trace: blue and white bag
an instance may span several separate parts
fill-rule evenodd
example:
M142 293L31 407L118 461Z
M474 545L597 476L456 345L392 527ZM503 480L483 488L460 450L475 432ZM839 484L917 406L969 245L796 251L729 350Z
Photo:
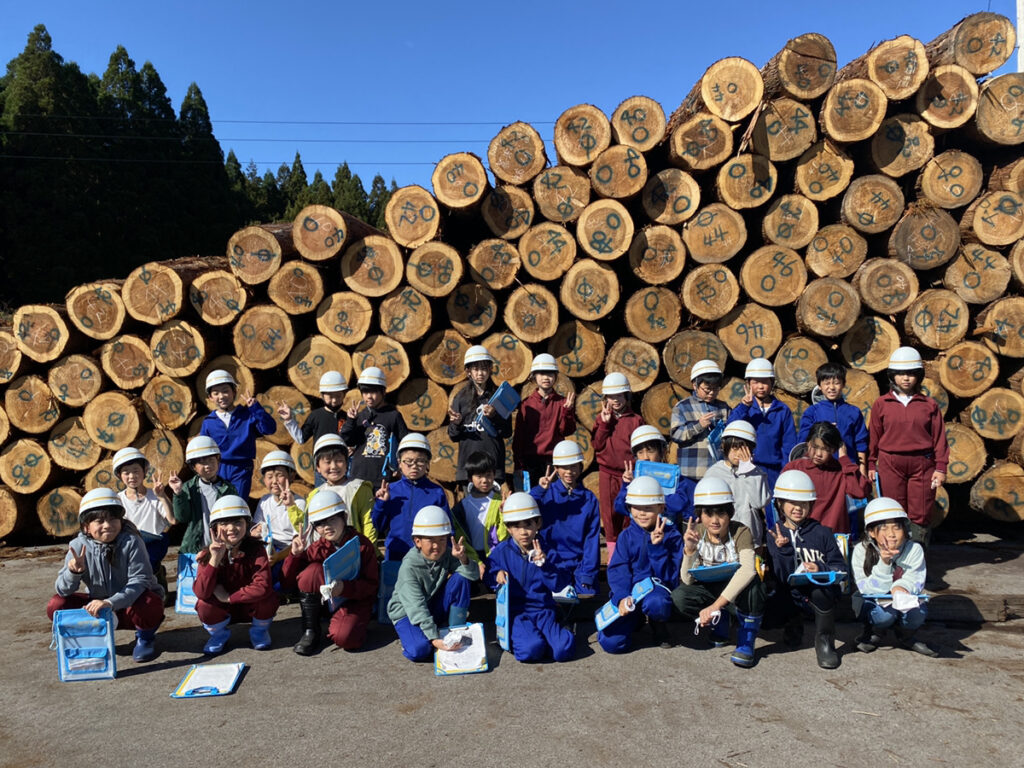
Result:
M179 614L196 615L196 607L197 599L193 590L194 581L197 573L197 563L196 554L178 553L175 612Z
M508 584L502 584L497 591L496 600L496 616L495 620L497 640L501 649L505 651L511 651L509 633L510 626L509 605Z
M53 641L50 648L56 648L59 678L63 682L78 680L112 679L116 677L116 666L113 613L109 608L105 608L98 617L93 617L83 608L56 611L53 618Z
M387 608L395 588L401 563L400 561L386 561L380 564L380 577L378 597L377 616L378 623L384 625L390 625L391 621L388 615Z

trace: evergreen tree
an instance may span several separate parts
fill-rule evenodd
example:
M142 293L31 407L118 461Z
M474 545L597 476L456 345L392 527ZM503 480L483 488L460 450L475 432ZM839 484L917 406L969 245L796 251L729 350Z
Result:
M382 176L377 173L372 181L369 195L366 222L383 231L387 231L385 216L386 207L392 193L388 188Z
M332 186L333 192L333 206L364 221L368 221L369 211L369 203L366 192L358 175L353 175L346 162L338 167Z
M331 189L324 180L321 172L317 169L312 183L300 193L296 201L289 206L284 215L285 220L294 219L302 209L309 205L322 205L331 206L333 202L333 197Z
M283 213L287 216L287 211L292 209L295 204L300 200L300 196L304 193L308 185L307 177L301 159L300 153L296 152L293 163L286 177L282 182L280 170L278 176L278 185L284 197L285 204Z

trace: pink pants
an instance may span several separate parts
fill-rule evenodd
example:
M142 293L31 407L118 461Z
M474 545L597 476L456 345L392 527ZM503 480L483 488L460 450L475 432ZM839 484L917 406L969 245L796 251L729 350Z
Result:
M930 525L935 503L935 492L931 487L931 479L936 466L933 456L879 452L877 468L882 495L895 499L903 506L912 522L926 528Z
M164 600L159 594L151 590L146 590L133 604L116 612L118 626L122 628L132 627L143 630L152 630L158 628L164 617ZM82 608L94 598L83 593L77 593L64 597L55 594L47 604L47 616L52 621L54 613L59 610Z
M328 638L338 646L346 650L356 650L364 645L375 599L357 601L349 600L338 607L331 617L328 629ZM297 577L297 585L300 592L319 593L319 589L324 583L322 563L309 564Z

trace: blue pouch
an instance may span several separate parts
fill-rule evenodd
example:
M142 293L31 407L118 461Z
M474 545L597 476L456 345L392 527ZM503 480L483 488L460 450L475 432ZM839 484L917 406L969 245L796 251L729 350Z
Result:
M116 677L116 660L114 646L114 634L113 615L109 608L105 608L98 617L93 617L84 609L70 609L55 612L53 620L53 642L50 648L55 648L57 653L59 679L63 682L79 680L112 679Z
M511 651L509 634L510 626L508 585L504 584L499 587L496 597L496 615L495 622L497 639L500 647L505 651Z
M196 615L196 607L197 599L194 593L193 588L197 570L196 554L178 553L175 612L179 614Z
M400 567L400 561L383 561L380 567L380 582L378 595L377 618L378 623L384 625L390 625L391 622L387 612L387 607L395 588Z

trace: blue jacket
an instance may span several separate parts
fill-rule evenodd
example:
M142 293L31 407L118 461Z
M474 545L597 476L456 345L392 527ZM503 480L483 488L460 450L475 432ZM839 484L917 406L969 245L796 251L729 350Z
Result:
M619 533L614 552L608 565L607 572L611 602L616 605L624 598L630 596L633 586L647 577L657 578L670 590L678 585L683 554L683 537L676 526L665 526L663 540L657 545L651 544L649 532L633 522Z
M428 505L435 505L444 509L451 520L451 514L446 495L442 487L425 477L412 482L403 477L389 485L390 498L386 502L376 499L371 512L372 524L380 536L386 532L385 545L385 560L401 561L407 552L414 547L411 534L414 517L419 510Z
M812 426L818 422L825 421L834 424L839 431L849 456L856 463L858 453L866 456L868 448L868 433L862 412L855 406L845 402L841 396L836 402L823 400L808 407L802 414L797 441L802 442L806 440Z
M506 539L494 548L487 560L488 570L485 578L492 589L497 589L495 578L498 571L505 571L507 576L510 616L555 609L555 603L551 593L559 591L572 581L572 572L565 567L555 548L544 548L543 537L541 543L545 557L544 565L538 566L530 562L514 540Z
M757 440L752 459L753 464L778 470L789 461L789 454L797 442L793 414L786 404L776 398L770 404L767 414L763 413L755 400L748 406L741 402L734 407L729 416L727 424L738 420L746 420L755 428Z
M573 569L577 588L583 586L596 587L600 558L600 519L598 501L595 495L584 487L569 489L559 480L555 479L546 490L538 485L531 489L530 494L537 500L543 521L542 546L548 544L559 552L566 566Z
M676 491L665 498L666 507L665 515L674 526L683 526L690 517L696 519L693 502L693 491L696 485L695 481L681 474L677 481ZM623 483L614 503L615 512L623 516L630 516L625 501L629 483Z
M252 462L256 455L256 440L257 436L273 434L277 427L276 421L257 403L252 408L242 405L235 407L231 414L229 425L226 429L223 422L214 412L207 414L202 423L200 434L211 437L217 444L221 453L221 460L228 462Z
M798 565L798 553L800 562L815 562L821 571L837 571L848 572L849 568L837 544L832 530L809 517L796 531L780 525L780 529L790 538L790 543L780 549L776 546L774 533L769 531L766 536L773 571L780 582L786 584L790 575L795 572Z

